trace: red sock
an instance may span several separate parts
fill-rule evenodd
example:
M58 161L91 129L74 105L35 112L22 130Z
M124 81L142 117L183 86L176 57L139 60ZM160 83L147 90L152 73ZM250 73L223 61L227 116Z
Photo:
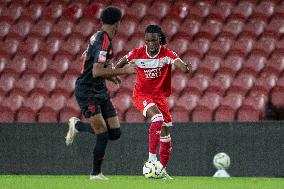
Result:
M166 135L168 136L161 137L160 140L160 161L164 168L165 167L166 167L169 161L171 153L171 139L170 135Z
M153 154L155 154L157 153L157 149L160 139L160 133L163 122L163 116L161 114L157 114L152 118L152 122L149 129L149 152Z

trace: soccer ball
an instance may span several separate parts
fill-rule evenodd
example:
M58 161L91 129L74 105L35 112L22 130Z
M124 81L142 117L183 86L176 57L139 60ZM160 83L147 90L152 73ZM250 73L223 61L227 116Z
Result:
M214 165L216 169L220 170L224 170L228 168L230 165L230 158L226 153L222 152L217 154L216 154L213 159L213 165Z
M158 161L153 162L149 161L145 162L145 163L143 167L143 175L147 178L159 178L161 170L162 170L162 166L160 162Z

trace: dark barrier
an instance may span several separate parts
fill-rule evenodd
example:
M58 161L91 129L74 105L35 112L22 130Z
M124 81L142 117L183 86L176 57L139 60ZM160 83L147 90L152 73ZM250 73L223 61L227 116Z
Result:
M174 140L173 155L168 170L172 175L213 175L215 171L212 164L212 159L215 153L223 151L229 154L231 158L231 166L228 171L233 176L259 176L284 177L284 122L273 122L239 123L186 123L175 124L172 134L173 142ZM2 124L0 127L0 174L89 174L92 162L92 151L95 141L95 137L89 134L81 133L76 138L72 146L66 148L64 139L67 129L67 125L61 124ZM142 173L142 167L143 163L147 158L147 137L148 124L125 124L122 124L123 135L119 141L111 142L107 151L106 160L104 164L104 170L105 174L123 174L138 175Z

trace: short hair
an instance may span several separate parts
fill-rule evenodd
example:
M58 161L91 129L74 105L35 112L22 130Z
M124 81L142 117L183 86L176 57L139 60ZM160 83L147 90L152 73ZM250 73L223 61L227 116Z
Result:
M156 25L148 25L145 30L145 33L158 33L160 38L160 44L163 45L167 44L166 39L166 37L162 30L160 26Z
M108 7L106 7L102 12L100 16L100 18L103 24L108 24L112 25L121 20L122 14L120 9L116 7L110 6Z

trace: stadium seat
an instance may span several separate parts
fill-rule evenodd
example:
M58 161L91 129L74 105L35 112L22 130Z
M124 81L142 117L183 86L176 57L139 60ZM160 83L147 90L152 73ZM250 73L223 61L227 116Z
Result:
M70 97L74 91L75 87L75 83L78 76L79 75L75 75L73 74L71 75L65 75L63 79L58 81L56 87L53 92L54 93L59 93L64 94L64 96Z
M261 120L265 118L264 112L265 108L265 98L262 96L257 96L255 97L248 97L244 100L242 105L239 109L238 113L237 118L239 121L257 121Z
M0 27L1 25L0 30L0 37L3 39L9 32L11 28L11 24L7 21L3 20L0 20Z
M238 109L241 105L243 100L243 98L241 95L233 94L234 95L225 96L227 97L223 98L218 108L215 113L215 121L232 121L236 120L236 113Z
M46 42L41 44L40 49L40 50L45 52L46 53L50 56L52 57L57 53L61 46L61 42L60 38L54 37L49 37L46 41Z
M120 88L127 89L125 90L131 91L133 90L136 80L136 75L129 75L124 81L123 79L121 85L120 83Z
M83 46L83 39L79 37L69 37L69 39L68 40L61 43L61 48L59 50L58 54L67 54L71 57L75 58L76 56L79 52L84 52L80 49L84 49L82 48Z
M47 95L49 95L55 88L57 83L57 79L56 75L44 75L42 79L37 82L35 87L32 92L36 92L37 91L41 93L43 93Z
M146 15L148 7L145 3L141 2L135 2L133 3L132 3L130 7L126 10L126 15L128 15L136 17L137 19L141 19Z
M90 37L98 27L100 23L93 19L87 18L81 18L79 23L75 25L75 28L74 26L73 31L74 35L79 35L85 38L86 39Z
M117 38L116 36L115 40L114 38L112 42L113 48L114 55L115 54L117 54L123 50L126 43L126 41L127 39L120 37L122 38Z
M19 22L18 22L10 28L10 30L8 34L8 37L11 37L16 38L21 41L22 40L28 35L32 27L32 23L28 20L20 19Z
M70 22L77 23L80 18L82 17L83 13L84 2L83 1L75 2L73 1L72 3L68 5L69 6L63 9L63 13L60 19L65 20L72 21Z
M179 107L175 107L171 110L171 114L173 122L188 122L189 120L189 116L187 111L186 110L186 109Z
M209 78L205 76L201 75L197 75L199 76L196 76L188 80L186 91L191 92L193 94L198 94L196 95L201 96L205 90L206 90L209 85Z
M195 5L194 4L194 8L190 9L188 16L191 19L197 19L197 20L201 21L209 14L210 8L210 4L206 3L203 1L197 1Z
M183 39L184 38L175 38L175 39L171 41L168 45L168 47L178 54L180 56L182 56L187 50L188 45L188 41Z
M231 20L228 20L226 24L222 27L222 32L221 30L220 36L227 36L232 38L236 38L241 32L243 28L244 24L241 20L233 19L229 19Z
M23 75L15 84L13 88L13 91L17 91L23 93L23 94L27 94L33 89L34 89L37 79L37 78L32 75L30 75L26 74L28 75Z
M155 2L151 5L152 6L148 8L147 14L150 15L157 17L158 19L162 19L168 12L170 9L170 3L166 2L168 1L156 0L158 1L153 1Z
M253 9L254 7L253 3L252 3L248 1L240 1L237 6L234 7L232 12L230 16L230 18L235 18L244 20L244 21L248 19L249 16L253 13Z
M264 55L266 55L267 58L274 49L275 49L276 39L274 37L268 36L263 36L263 37L258 40L260 41L258 41L254 44L253 51L259 52L260 53Z
M212 121L214 120L213 114L216 108L219 106L221 98L219 95L213 94L207 94L209 95L204 95L199 101L197 105L192 114L192 121L196 122Z
M55 37L67 38L71 33L73 28L73 23L70 21L65 20L61 20L58 22L54 25L53 24L52 30L50 34L50 36Z
M261 17L267 19L269 19L272 14L273 14L275 9L275 5L273 1L269 1L270 0L266 1L262 1L255 7L252 16L251 14L252 19L254 17Z
M8 64L9 64L10 59L7 57L1 56L0 59L0 75L1 73L5 68L7 65Z
M282 28L284 23L284 19L279 18L275 17L273 17L269 23L266 27L266 28L262 35L264 36L265 35L273 36L277 39L280 38L283 33Z
M137 24L140 21L134 17L130 16L132 17L128 16L130 17L123 18L123 19L119 28L118 33L119 33L126 36L130 37L135 31Z
M5 7L3 8L1 17L4 19L9 20L10 23L16 22L20 17L23 11L23 6L21 4L17 3L12 3L9 7Z
M224 60L220 66L219 71L218 69L218 74L222 74L231 75L233 78L237 72L241 69L244 62L244 60L241 56L234 54L230 54L232 55L228 55L225 60Z
M61 109L59 118L59 122L66 122L68 121L70 117L80 117L80 109L76 101L74 96L71 98L67 99L66 104L62 109Z
M117 93L116 95L112 100L112 101L114 105L118 111L119 112L123 115L127 110L127 109L131 107L132 103L132 101L131 92L130 94L127 92L119 92L121 93Z
M13 57L17 51L18 48L20 43L19 42L17 39L9 37L10 38L6 38L2 43L0 47L1 55L6 55L10 57Z
M236 42L235 40L234 46L233 44L230 50L231 53L236 53L240 54L244 57L246 57L252 49L254 42L254 40L250 37L241 37L243 38L239 38Z
M255 76L259 73L261 72L261 71L264 67L266 62L266 58L261 55L257 56L255 56L251 55L246 61L243 65L242 69L240 74L246 74Z
M167 15L169 17L175 17L180 19L181 20L187 17L188 13L189 13L189 9L190 5L188 4L189 2L188 3L180 1L175 1Z
M209 49L210 45L210 41L208 39L204 38L200 38L193 41L194 42L189 43L187 50L187 52L191 52L194 56L202 57Z
M217 6L214 6L210 8L210 11L207 17L207 18L217 20L221 22L224 22L229 15L230 15L231 11L231 7L224 3L221 3L217 4Z
M6 107L1 107L0 115L0 119L1 123L10 123L15 122L15 112L14 112L8 108Z
M228 89L227 94L233 94L231 93L238 94L242 94L244 96L246 95L253 85L254 83L254 77L250 75L241 75L237 77L233 80L233 81L230 88Z
M48 6L47 5L44 9L42 16L42 18L48 19L56 21L63 13L64 8L65 8L67 7L63 5L65 4L59 1L55 2L51 1L51 2Z
M158 18L151 15L145 15L145 17L143 17L143 19L139 24L137 27L137 31L135 32L140 33L144 34L145 32L146 27L151 24L159 24L160 22L160 20Z
M199 32L201 25L201 24L198 20L192 19L186 19L180 27L179 30L179 32L187 34L189 37L189 39L191 39Z
M186 109L187 112L191 112L196 106L198 102L200 97L198 97L200 96L195 94L188 91L186 92L185 92L177 99L175 104L177 107L181 107L185 109Z
M59 76L63 76L63 75L68 69L70 63L70 59L67 57L65 57L61 55L58 55L56 56L54 61L50 61L48 66L45 72L45 74L55 74Z
M218 96L223 96L228 88L230 87L232 80L232 78L230 76L226 75L217 75L214 79L210 81L210 84L206 91L207 95L209 93L214 93L220 95Z
M202 62L202 64L201 62L197 71L197 74L200 74L198 73L205 75L209 77L212 77L217 70L219 69L222 59L220 57L216 56L212 55L214 56L209 55L211 56L206 56Z
M266 77L264 78L271 76L271 75L274 76L278 77L280 74L284 69L284 56L282 60L281 59L275 60L271 59L268 61L267 61L266 65L263 69L260 74L261 77Z
M145 122L146 119L141 112L139 112L136 108L132 107L133 108L128 109L126 113L125 114L125 121L129 123L136 122Z
M14 93L13 95L9 95L7 98L3 99L3 101L1 105L2 107L6 107L13 111L14 112L16 112L22 105L24 101L24 97L22 95Z
M33 123L37 121L36 117L36 113L30 109L24 108L20 108L18 112L17 113L16 117L16 121L22 123Z
M181 93L186 86L187 84L187 79L188 81L186 74L180 73L181 72L176 72L172 77L172 88L173 92L178 93L178 94Z
M18 54L24 54L31 57L38 52L41 42L42 44L42 39L41 39L37 37L28 37L25 41L21 43L18 49Z
M184 54L182 58L183 61L188 64L191 64L192 68L192 73L187 76L189 76L193 75L198 68L200 63L200 59L197 57L192 56L190 52L185 54Z
M250 91L249 96L263 96L265 97L265 101L266 103L269 99L269 93L274 86L275 86L277 81L277 77L273 76L268 76L270 77L263 77L257 78L257 79L254 84L254 85Z
M261 35L264 30L266 26L266 24L265 20L258 18L252 18L248 20L248 24L245 25L243 29L243 33L242 31L241 35L251 36L250 37L256 38Z
M1 74L0 81L0 94L2 93L7 94L14 86L16 77L15 79L15 75L9 74L5 73L7 74Z
M221 55L219 56L224 57L229 51L232 45L233 41L231 39L227 38L218 37L215 41L211 43L210 48L208 54L209 55Z
M35 4L30 4L29 6L24 8L22 13L21 18L23 18L31 20L34 22L35 22L42 16L43 10L43 6L39 3L33 3Z
M212 20L207 18L207 22L201 26L201 27L198 34L196 35L203 36L207 36L208 39L210 39L210 41L214 40L216 37L220 32L222 27L222 23L216 20Z
M161 27L166 36L169 40L176 34L179 28L180 24L180 23L179 19L178 19L174 17L173 18L171 17L167 17L169 18L164 18L161 24Z
M40 19L42 20L39 20L36 24L32 26L32 28L30 32L30 35L34 35L39 37L44 38L51 32L52 24L53 23L49 20L45 19Z
M101 13L105 5L100 2L95 2L88 6L85 6L83 10L83 16L81 17L86 18L99 19Z
M126 43L124 49L124 51L127 51L127 53L137 48L141 47L145 44L144 42L144 38L138 37L133 37L127 42ZM125 53L124 53L123 56L127 54ZM121 52L123 52L122 50Z

